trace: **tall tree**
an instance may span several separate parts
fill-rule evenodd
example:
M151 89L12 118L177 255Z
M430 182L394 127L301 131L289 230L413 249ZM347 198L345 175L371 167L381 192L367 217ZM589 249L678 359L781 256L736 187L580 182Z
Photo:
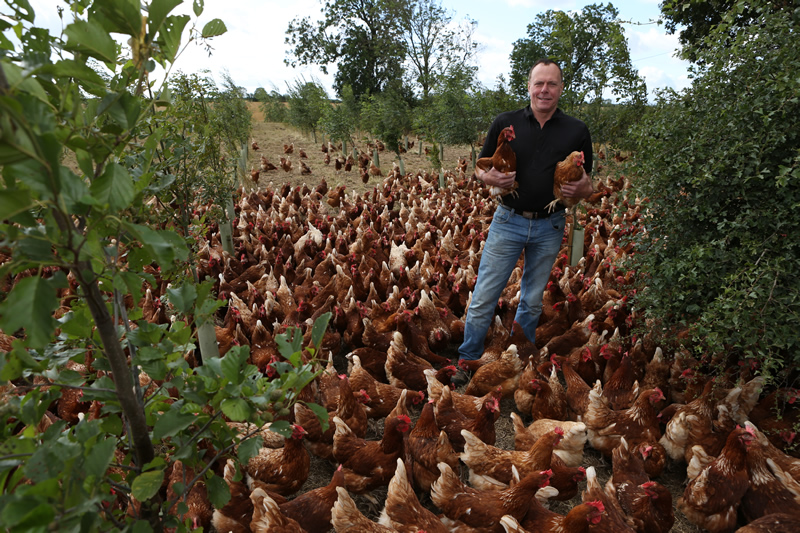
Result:
M381 92L389 80L402 78L402 65L406 52L402 26L398 23L405 8L398 0L326 0L322 10L324 19L313 23L309 17L292 20L287 28L285 41L288 46L286 64L291 66L317 64L326 75L329 65L337 65L337 70L334 76L334 88L339 96L345 83L350 85L358 98L364 95Z
M407 49L407 58L412 83L419 84L423 99L427 99L438 78L444 75L449 68L467 68L479 46L472 39L476 23L471 20L465 20L462 24L453 26L452 17L438 0L417 0L409 4L402 19Z
M725 16L734 17L737 27L748 26L754 22L763 8L773 11L790 8L794 9L795 2L791 0L773 0L762 2L759 10L753 5L743 4L734 0L709 0L705 1L689 0L664 0L659 5L665 21L665 27L670 34L679 33L679 41L683 47L682 54L685 59L695 62L699 61L698 51L705 49L708 45L703 42L711 31L720 24ZM725 36L717 34L715 45L726 47L731 45L730 39L735 38L736 32L731 30Z
M618 101L644 101L646 97L646 85L632 65L628 46L621 23L618 19L618 10L610 3L586 5L580 12L569 13L551 10L537 16L536 21L527 27L528 37L516 41L511 56L512 71L510 81L513 90L521 96L527 95L527 80L530 67L539 58L548 57L559 62L562 68L565 87L561 102L566 109L571 110L586 102L598 102L611 95Z

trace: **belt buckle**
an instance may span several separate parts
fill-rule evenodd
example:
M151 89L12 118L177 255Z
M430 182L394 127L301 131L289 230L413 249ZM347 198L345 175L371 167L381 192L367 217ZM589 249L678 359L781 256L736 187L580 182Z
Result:
M537 217L537 213L532 211L522 211L521 214L524 218L529 219L536 219Z

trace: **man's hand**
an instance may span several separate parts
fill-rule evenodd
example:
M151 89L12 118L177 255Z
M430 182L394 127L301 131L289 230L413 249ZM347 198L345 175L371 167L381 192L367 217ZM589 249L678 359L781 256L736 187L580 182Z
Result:
M564 197L573 198L587 198L594 192L591 179L585 171L584 172L580 180L564 183L561 188L561 192Z
M488 185L503 188L508 188L512 186L515 180L516 175L516 171L505 173L499 171L494 168L491 168L486 171L481 171L480 169L476 169L476 177Z

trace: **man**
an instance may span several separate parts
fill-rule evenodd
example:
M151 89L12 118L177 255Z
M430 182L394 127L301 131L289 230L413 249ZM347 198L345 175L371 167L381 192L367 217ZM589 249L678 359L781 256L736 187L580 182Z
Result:
M556 164L574 151L584 151L584 173L580 180L561 186L564 197L587 198L593 191L590 175L592 165L592 150L591 137L587 127L582 121L564 114L557 106L563 90L561 68L552 60L542 59L535 63L529 74L530 105L518 110L503 113L496 117L488 132L486 141L479 157L491 157L495 150L497 137L503 128L513 124L516 137L511 143L516 155L517 171L505 174L491 167L487 172L476 168L476 176L489 186L507 188L518 181L517 196L507 194L496 210L482 254L477 280L465 322L464 340L459 349L459 360L475 360L483 354L485 337L492 321L496 304L520 256L524 251L524 268L520 286L521 296L515 319L528 339L534 342L536 328L541 311L542 296L552 267L562 242L565 225L565 208L559 204L551 214L544 207L555 199L552 190ZM453 379L455 385L468 383L469 377L460 367Z

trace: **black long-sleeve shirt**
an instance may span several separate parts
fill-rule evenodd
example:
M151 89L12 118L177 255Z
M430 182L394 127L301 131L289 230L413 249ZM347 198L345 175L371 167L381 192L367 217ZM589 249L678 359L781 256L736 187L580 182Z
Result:
M553 189L554 172L557 163L563 160L573 151L583 151L585 160L584 167L590 176L593 160L591 137L587 126L582 120L566 115L559 108L541 128L529 105L525 108L502 113L496 117L489 129L486 140L479 157L491 157L496 150L498 137L503 128L513 124L516 138L510 143L516 155L517 167L516 181L520 184L517 190L518 196L506 195L502 198L504 205L519 211L539 211L554 200Z

